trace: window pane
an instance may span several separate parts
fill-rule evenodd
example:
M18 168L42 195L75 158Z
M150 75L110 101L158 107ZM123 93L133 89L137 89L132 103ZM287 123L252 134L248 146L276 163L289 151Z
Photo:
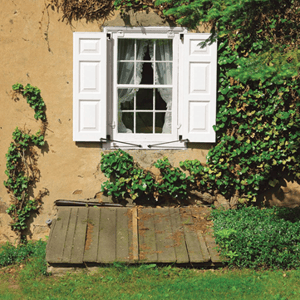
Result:
M134 60L134 40L132 39L119 39L118 42L118 60Z
M121 110L133 110L134 108L134 93L135 93L134 89L130 88L128 89L118 89L118 101L120 105Z
M134 82L134 62L118 62L118 84L133 84Z
M158 84L172 84L172 63L170 62L164 63L166 62L162 62L160 63L156 63L156 71L157 75L155 78L155 83Z
M159 61L172 61L173 59L172 40L167 40L163 39L163 40L158 39L157 41L156 39L156 60Z
M167 104L168 102L171 109L172 95L172 88L168 88L164 89L160 88L161 89L155 89L155 110L167 110Z
M162 133L163 128L165 121L165 113L156 113L155 116L155 133Z
M138 112L137 114L136 112L136 132L139 133L153 133L153 113L151 113L145 112L147 113L142 112Z
M153 57L153 41L144 39L140 39L138 40L137 41L137 50L136 59L139 60L149 61L153 59L150 58Z
M137 65L136 78L136 84L153 84L153 72L152 63L141 62L137 62L136 65Z
M152 110L153 108L153 90L151 89L139 89L139 90L136 95L136 109L139 110Z
M133 133L134 131L134 113L132 112L123 112L119 111L118 120L118 132L121 133Z

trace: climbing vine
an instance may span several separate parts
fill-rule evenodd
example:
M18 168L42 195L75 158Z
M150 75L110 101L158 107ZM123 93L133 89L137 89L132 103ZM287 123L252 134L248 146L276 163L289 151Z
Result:
M11 197L11 206L6 210L13 220L11 224L12 229L20 234L20 238L22 237L22 233L27 227L27 221L30 217L31 213L38 210L43 196L47 194L47 190L40 191L36 197L31 197L32 190L35 184L39 179L39 171L37 167L37 153L34 148L35 146L40 148L44 146L44 136L47 124L45 110L45 104L38 88L28 84L24 87L22 84L16 83L12 88L16 94L20 94L26 97L28 104L34 109L35 113L34 118L42 122L40 130L35 134L30 134L30 130L16 128L12 135L13 142L11 142L6 155L6 168L5 173L8 177L4 184L8 191Z

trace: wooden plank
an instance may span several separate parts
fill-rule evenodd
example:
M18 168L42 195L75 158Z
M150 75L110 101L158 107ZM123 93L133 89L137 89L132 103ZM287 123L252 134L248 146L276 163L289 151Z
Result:
M100 217L101 212L100 208L91 207L89 208L88 209L88 214L87 233L85 247L84 258L84 262L95 262L97 261L98 249L99 240L100 226L100 221L101 215Z
M100 232L98 250L97 262L104 263L113 263L116 259L116 208L112 207L101 207Z
M176 258L176 262L179 263L187 263L189 262L189 258L185 242L184 234L184 230L182 224L181 225L180 213L179 208L175 208L169 207L170 212L170 216L172 232L172 238L174 241L174 247Z
M72 252L71 258L70 262L76 264L84 263L83 262L84 250L85 246L86 236L88 217L88 208L86 207L79 207L78 210L78 215L76 225L75 233Z
M201 229L196 226L196 230L198 239L200 244L201 252L203 257L203 261L205 262L209 262L211 259L205 240L203 236L203 227ZM203 212L203 208L196 207L191 209L192 217L194 217L196 218L193 218L194 224L197 223L197 220L204 219L207 214L210 211Z
M218 263L222 262L222 261L218 252L216 249L217 248L217 244L215 243L215 239L213 236L213 229L211 228L209 228L207 234L204 235L204 238L206 242L207 248L209 252L211 259L212 262L214 263Z
M128 208L118 208L116 209L117 215L116 224L116 260L120 262L128 262L129 260L129 239L128 218L128 213L127 215Z
M61 262L64 263L70 263L71 259L73 245L75 233L76 226L77 220L78 211L78 207L73 207L68 209L70 209L70 218L66 236L65 240L65 244L63 252L63 254Z
M134 262L133 259L133 235L132 218L132 209L128 209L126 213L128 220L128 225L127 223L128 231L128 240L129 258L129 262Z
M54 245L54 239L52 239L53 233L55 229L56 219L53 219L52 222L50 230L49 237L48 241L46 245L46 261L48 261L48 257L50 253L50 246L53 242Z
M209 262L211 259L211 257L208 250L207 245L203 236L201 232L199 231L197 231L197 235L200 245L202 255L204 263L205 262Z
M197 233L193 225L194 225L191 213L191 210L188 208L181 208L180 211L181 219L184 231L186 243L187 248L190 261L190 263L199 263L204 262L204 258L203 258L198 238Z
M55 223L55 227L51 228L52 233L50 233L50 238L48 242L47 249L46 260L51 263L60 263L62 260L65 243L65 240L68 227L69 223L70 213L70 208L64 207L62 207L58 209L58 215Z
M174 247L174 242L172 239L172 232L170 218L169 208L155 208L155 215L154 219L155 227L156 241L158 257L158 262L166 263L175 262L176 258Z
M156 243L155 229L154 220L154 215L153 208L143 208L139 210L138 215L139 240L139 260L147 262L158 262L158 257Z
M132 257L134 261L137 261L139 257L139 249L138 230L138 212L136 207L132 209Z

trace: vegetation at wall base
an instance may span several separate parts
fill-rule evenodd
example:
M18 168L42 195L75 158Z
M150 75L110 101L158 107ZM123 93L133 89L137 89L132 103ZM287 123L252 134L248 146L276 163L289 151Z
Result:
M300 208L292 208L277 207L262 209L250 206L235 210L222 211L215 209L212 213L214 224L214 234L216 238L216 243L219 245L221 253L230 266L241 268L252 268L295 269L300 267Z
M17 83L12 87L16 94L20 94L27 98L27 102L35 111L35 119L41 121L41 129L35 134L30 134L30 130L21 130L17 127L12 135L13 142L11 142L6 155L6 168L5 173L8 179L3 183L11 197L11 206L7 209L7 213L11 216L12 220L11 226L13 230L19 233L20 239L24 238L22 234L27 227L27 222L32 212L37 211L40 205L42 197L49 193L46 189L39 191L35 198L30 197L30 192L38 180L40 175L37 166L37 153L34 148L35 146L40 148L44 146L44 136L47 123L45 111L45 104L40 94L40 90L39 89L28 84L24 88L22 84Z
M35 264L36 270L35 272L44 275L46 274L47 264L45 260L46 246L46 242L40 240L35 242L31 241L15 246L7 242L7 243L0 248L0 267L27 262L27 264L31 264L31 263Z

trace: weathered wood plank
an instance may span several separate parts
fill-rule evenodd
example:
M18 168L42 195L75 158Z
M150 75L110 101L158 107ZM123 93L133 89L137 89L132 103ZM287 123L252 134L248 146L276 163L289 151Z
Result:
M138 230L138 212L136 207L132 209L132 257L134 261L137 261L139 258L139 249Z
M211 259L211 257L208 250L207 245L203 236L201 232L199 231L197 231L197 234L200 245L202 255L204 263L205 262L209 262Z
M174 247L174 242L172 239L172 232L170 218L169 208L155 208L155 215L154 219L155 227L156 241L158 257L158 262L167 263L176 261L176 257Z
M66 235L69 223L70 213L70 208L62 207L58 209L58 215L55 224L51 229L50 237L48 242L46 260L51 263L60 263L62 259L63 255L64 248Z
M214 263L218 263L222 262L222 261L218 252L216 249L217 247L217 243L216 245L215 240L213 236L213 229L211 228L209 228L207 233L204 236L204 238L206 242L207 248L209 252L211 259L212 262Z
M120 262L128 262L129 260L129 239L128 218L128 213L127 215L128 208L119 208L115 211L117 212L116 227L116 260Z
M101 212L100 208L97 208L91 207L89 208L88 209L88 219L87 227L88 225L85 247L84 258L84 262L95 262L97 261L98 249L99 240L100 226L100 221L101 215L100 217Z
M180 211L182 223L184 231L187 248L190 261L190 263L199 263L204 262L204 258L203 258L201 249L196 230L195 229L192 216L191 214L191 210L188 208L181 208Z
M176 256L176 263L187 263L189 262L189 258L185 242L184 231L183 227L181 223L180 214L179 208L174 208L170 207L170 215L172 234L172 238L174 241L174 248Z
M70 218L66 236L65 239L65 244L63 252L63 254L61 262L64 263L70 263L72 252L73 245L75 233L76 225L77 221L78 209L77 207L72 207L74 208L69 208L70 210Z
M208 212L209 211L203 212L203 209L198 208L200 207L194 207L196 208L192 208L191 211L194 223L196 226L197 234L200 245L201 251L203 257L203 261L205 262L209 262L211 259L210 254L209 254L205 240L203 236L204 235L203 232L204 229L203 228L199 229L197 225L197 222L202 219L203 220L207 214ZM206 230L208 229L207 227Z
M132 209L128 209L126 214L128 218L128 240L129 258L129 262L134 262L133 259L133 234L132 217Z
M139 260L147 262L158 262L158 257L156 243L155 230L154 219L154 215L153 208L143 208L138 211L138 217L139 239Z
M100 233L99 241L98 250L97 262L104 263L110 263L116 261L116 208L111 207L101 208Z
M88 218L88 208L86 207L79 207L78 210L78 215L76 225L75 234L73 243L73 247L71 256L70 263L78 264L83 263L84 250L85 246L86 235Z

